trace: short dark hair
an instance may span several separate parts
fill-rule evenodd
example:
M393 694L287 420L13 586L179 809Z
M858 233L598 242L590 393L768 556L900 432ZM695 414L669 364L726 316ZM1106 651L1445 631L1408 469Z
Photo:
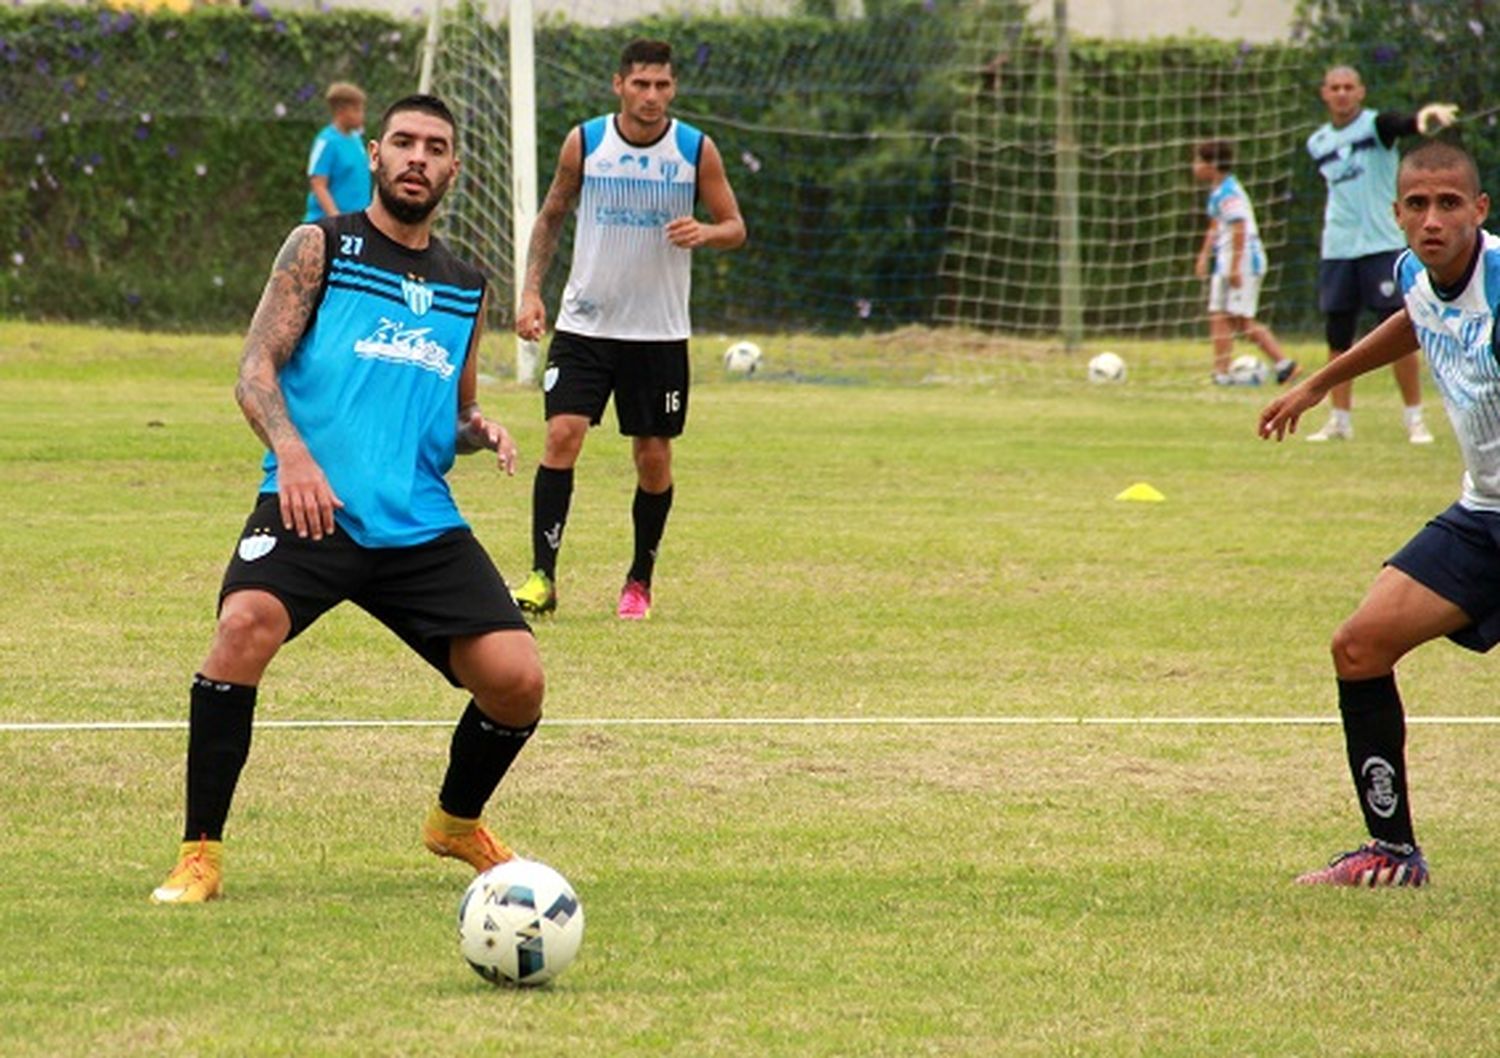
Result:
M1402 157L1399 173L1403 173L1409 169L1428 171L1447 170L1458 170L1464 173L1472 194L1477 195L1482 191L1477 166L1471 154L1462 146L1450 140L1425 140Z
M410 94L395 101L384 112L380 121L378 138L383 139L391 118L398 113L410 111L417 111L430 114L443 120L453 128L453 140L456 148L458 137L458 129L456 120L451 111L443 100L436 96L428 94Z
M629 43L622 52L618 72L622 77L629 74L636 65L672 65L672 46L666 41L644 38L637 38Z
M1232 144L1221 140L1208 140L1197 144L1196 153L1197 158L1213 166L1221 173L1228 172L1232 165L1234 152Z

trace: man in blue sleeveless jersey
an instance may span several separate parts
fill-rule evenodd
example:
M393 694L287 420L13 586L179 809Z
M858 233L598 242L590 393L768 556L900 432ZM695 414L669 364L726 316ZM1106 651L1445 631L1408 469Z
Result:
M441 99L418 95L399 100L386 113L368 159L378 192L368 209L294 228L281 250L247 335L235 394L248 423L267 448L259 496L223 579L216 636L191 689L185 826L178 864L151 896L158 903L202 903L222 893L222 832L251 739L252 716L261 677L280 647L341 601L350 600L390 628L450 681L472 695L451 740L446 777L420 832L428 849L483 870L512 856L480 822L481 811L539 721L544 679L534 639L497 571L459 513L444 478L458 452L496 451L500 469L514 474L516 450L506 430L478 408L476 352L485 302L485 279L431 235L431 215L458 171L455 123Z
M331 111L331 122L316 135L311 146L307 166L308 192L303 222L313 222L328 216L361 210L370 204L371 191L369 166L363 134L366 100L364 92L354 84L337 82L329 86L326 99Z
M1429 869L1415 840L1407 795L1404 713L1393 667L1410 649L1442 635L1471 650L1486 652L1500 641L1500 374L1495 331L1500 301L1500 239L1480 229L1490 207L1471 155L1453 144L1433 140L1414 149L1400 163L1395 216L1411 249L1400 257L1395 274L1405 305L1353 347L1261 412L1259 433L1279 439L1296 428L1299 417L1339 385L1418 350L1424 352L1466 462L1461 496L1387 561L1362 603L1334 634L1332 649L1349 764L1371 842L1298 879L1307 885L1424 885Z
M533 572L515 594L519 605L529 613L548 613L557 606L556 564L572 495L574 468L590 425L599 423L612 393L621 433L631 437L638 484L633 501L634 555L616 608L619 618L638 621L649 616L654 565L672 500L671 441L683 432L688 406L689 305L692 251L702 247L730 250L744 243L747 233L717 147L709 137L667 113L677 87L668 43L639 39L626 46L612 84L621 104L619 113L595 118L572 130L563 142L555 176L533 229L516 329L521 338L538 341L546 329L546 311L540 293L568 212L578 205L572 264L544 374L546 441L533 489ZM713 222L704 224L693 215L700 200Z
M1320 91L1330 120L1311 135L1306 146L1328 188L1321 248L1318 307L1324 313L1330 360L1340 355L1354 342L1361 310L1367 308L1381 321L1401 306L1392 273L1394 262L1404 245L1401 232L1392 219L1399 137L1419 133L1430 135L1453 123L1458 109L1450 104L1429 103L1412 115L1364 108L1365 88L1357 71L1346 65L1327 70ZM1410 442L1429 445L1433 439L1422 418L1419 360L1414 356L1396 362L1393 368L1405 407L1404 416ZM1323 428L1307 436L1313 442L1353 439L1352 384L1344 384L1333 390L1331 416Z

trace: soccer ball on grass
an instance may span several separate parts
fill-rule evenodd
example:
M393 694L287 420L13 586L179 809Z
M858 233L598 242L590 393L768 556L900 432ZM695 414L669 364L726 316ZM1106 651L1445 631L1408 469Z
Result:
M1231 363L1229 369L1229 375L1236 385L1251 386L1257 386L1263 383L1266 377L1266 371L1261 359L1248 353L1234 359Z
M755 343L743 340L734 343L727 348L723 355L723 361L726 371L735 374L751 375L758 369L762 356L762 351Z
M1096 355L1088 362L1087 371L1088 380L1093 383L1115 383L1124 381L1126 374L1126 364L1119 355L1111 351L1105 351Z
M584 933L584 911L570 884L557 871L539 862L517 858L498 865L478 875L465 892L458 909L459 942L461 954L477 974L493 984L538 985L550 981L568 967L576 955Z

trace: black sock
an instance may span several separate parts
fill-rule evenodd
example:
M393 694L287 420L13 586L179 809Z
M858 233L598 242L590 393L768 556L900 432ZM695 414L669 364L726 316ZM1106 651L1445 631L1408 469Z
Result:
M198 673L194 678L190 696L190 724L187 760L185 840L221 840L224 827L241 770L248 756L251 742L253 714L257 687L211 680Z
M1368 831L1374 839L1397 846L1415 846L1410 814L1405 771L1405 730L1404 713L1394 674L1363 680L1338 680L1338 692L1350 768Z
M638 486L634 498L632 510L635 534L635 548L633 561L627 578L650 586L658 549L672 503L673 489L670 485L663 493L649 493Z
M534 481L532 521L534 562L532 568L543 571L550 579L555 580L557 559L569 510L574 478L574 468L556 469L539 464Z
M454 732L450 745L449 762L438 800L444 811L461 819L478 819L485 805L535 729L535 722L524 728L513 728L490 721L471 699Z

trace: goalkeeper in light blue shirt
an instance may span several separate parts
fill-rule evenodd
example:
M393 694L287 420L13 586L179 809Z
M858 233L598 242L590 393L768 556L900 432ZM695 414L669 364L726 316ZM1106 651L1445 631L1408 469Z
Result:
M366 95L358 86L346 82L334 82L325 95L333 119L315 137L310 149L307 167L308 186L304 223L312 223L325 217L364 210L371 203L371 175L369 153L363 135Z
M1380 322L1402 307L1394 273L1395 260L1406 244L1393 216L1398 160L1397 141L1403 136L1435 133L1456 121L1457 106L1431 102L1412 114L1376 111L1363 106L1366 91L1358 71L1346 65L1327 70L1319 92L1330 119L1307 139L1307 149L1328 187L1319 272L1319 308L1325 315L1330 360L1353 345L1361 309L1370 309ZM1415 444L1430 444L1433 438L1422 419L1419 361L1414 354L1392 364L1404 404L1408 439ZM1329 422L1306 439L1315 442L1353 439L1351 382L1334 388Z

